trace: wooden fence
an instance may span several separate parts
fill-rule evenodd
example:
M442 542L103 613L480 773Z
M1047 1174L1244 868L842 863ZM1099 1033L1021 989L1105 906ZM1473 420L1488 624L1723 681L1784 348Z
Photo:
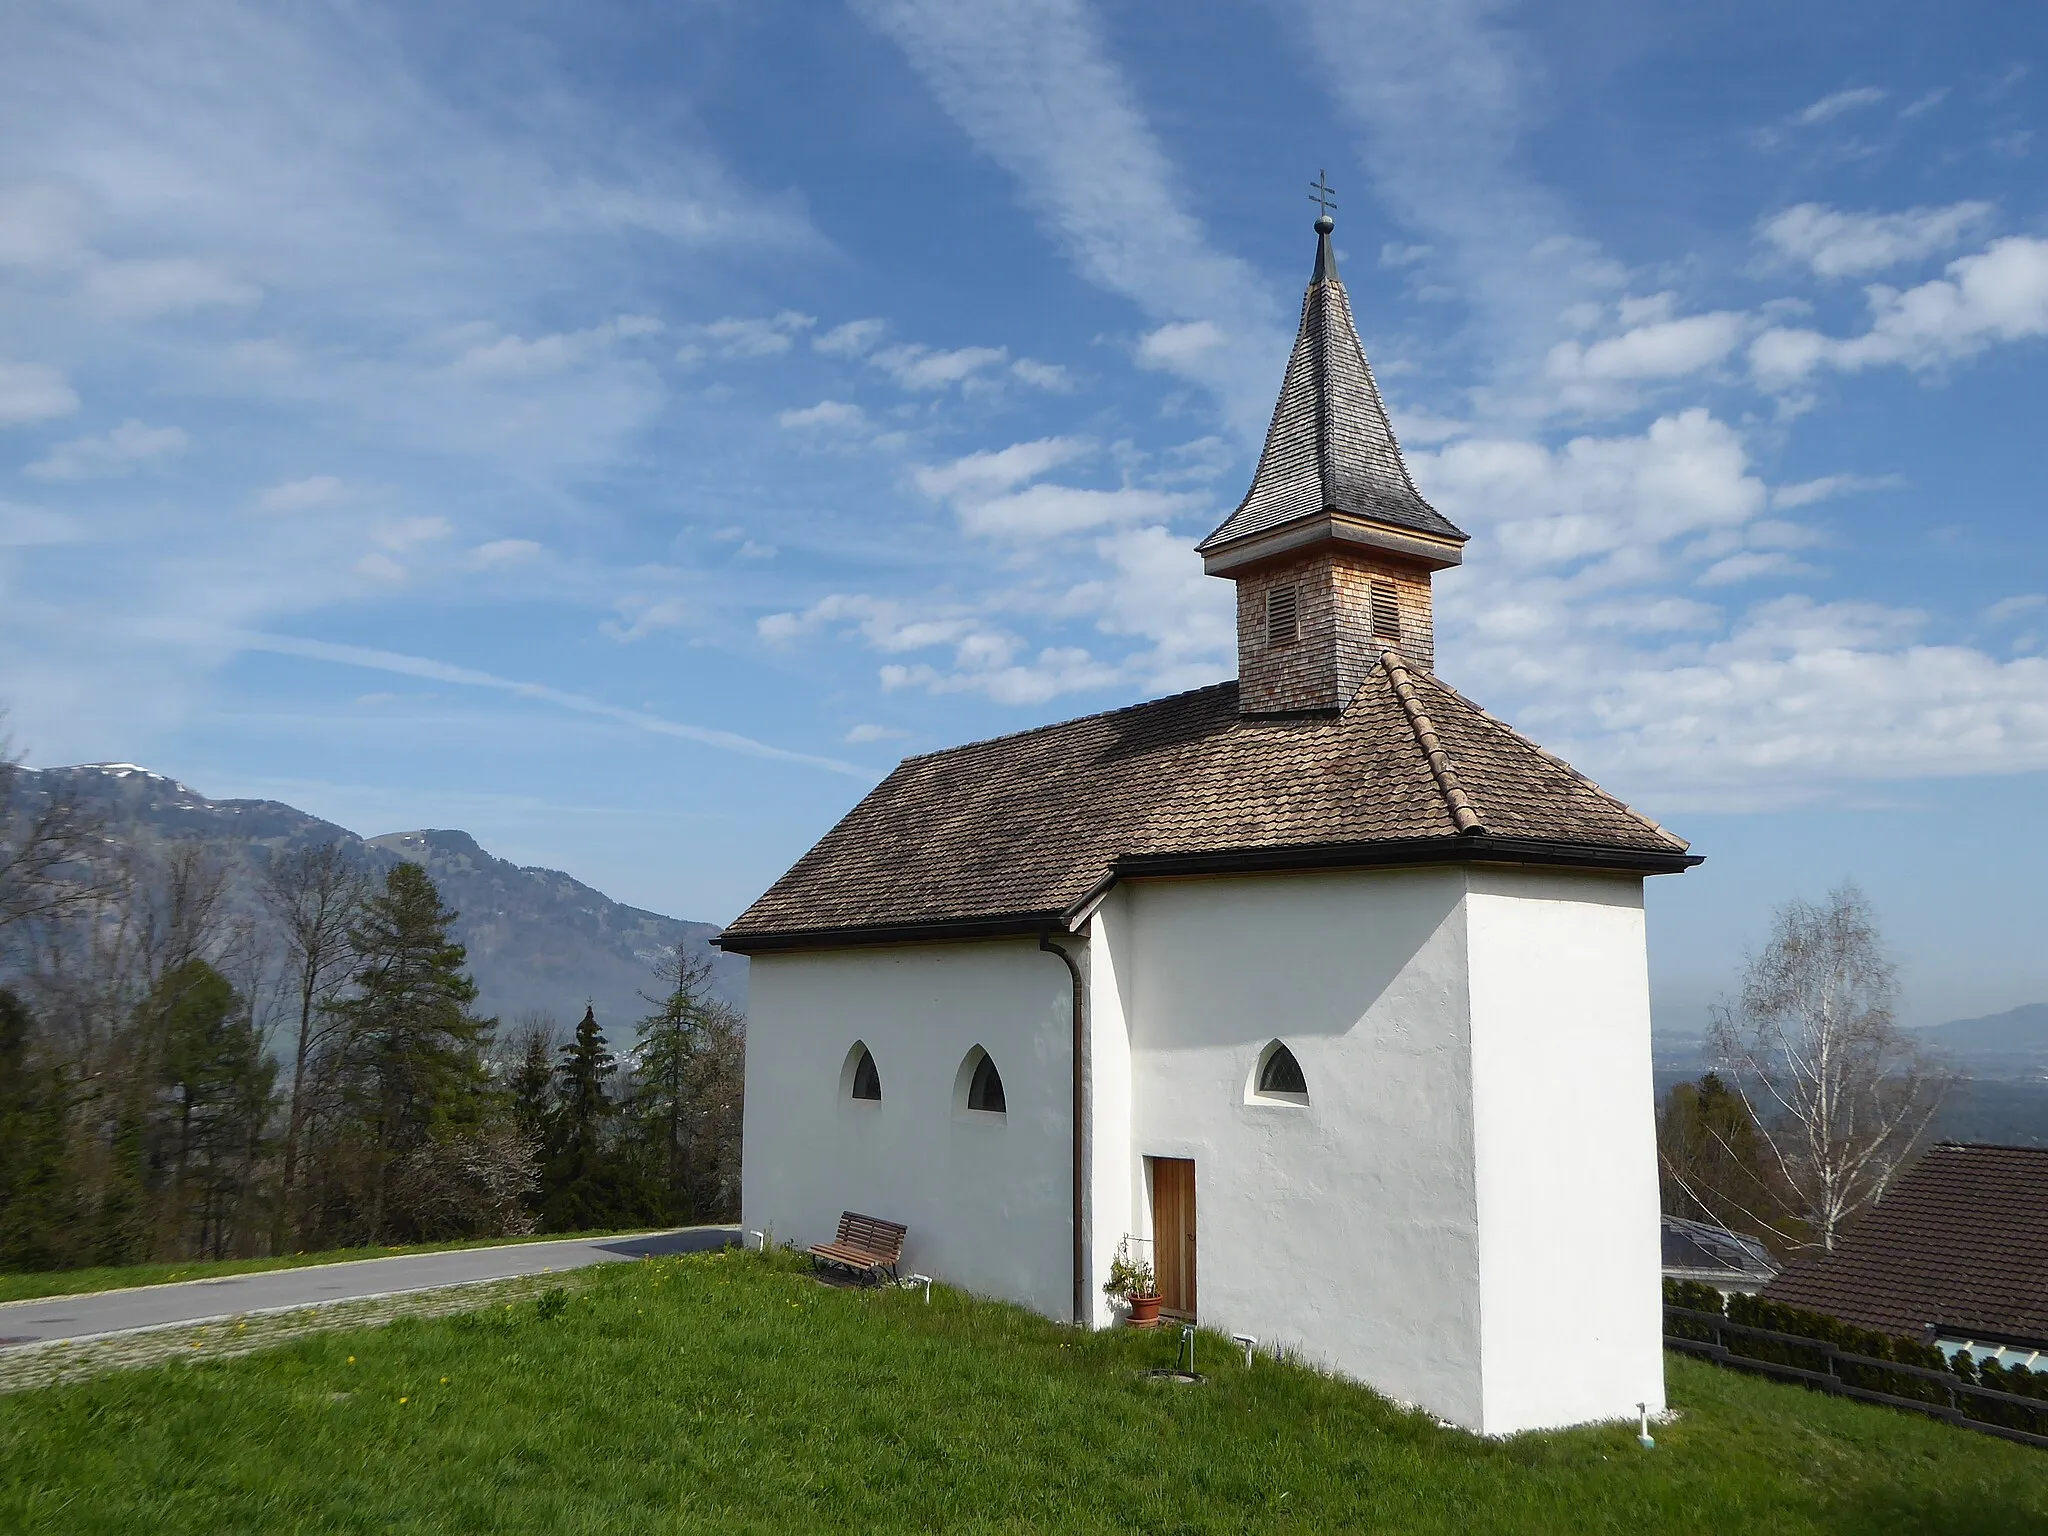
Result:
M1666 1346L1727 1367L1799 1383L1824 1392L1929 1415L1953 1425L2048 1449L2048 1401L1966 1383L1950 1372L1852 1353L1826 1341L1738 1324L1719 1314L1667 1305L1664 1309Z

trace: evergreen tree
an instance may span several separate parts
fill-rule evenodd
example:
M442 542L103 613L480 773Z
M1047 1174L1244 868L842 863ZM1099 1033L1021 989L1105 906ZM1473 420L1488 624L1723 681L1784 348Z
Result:
M548 1155L543 1174L543 1220L551 1230L575 1230L619 1224L639 1216L636 1183L607 1133L617 1110L606 1085L618 1067L590 1006L569 1043L560 1049L561 1062L556 1070Z
M38 1270L60 1268L78 1262L76 1202L67 1152L68 1085L62 1068L35 1061L31 1047L35 1023L28 1009L9 991L0 990L0 1270Z
M277 1070L244 1001L227 978L206 961L194 959L170 973L159 986L163 1016L163 1082L171 1101L165 1160L171 1165L167 1207L176 1250L222 1258L249 1216Z
M743 1021L738 1012L710 991L711 962L708 957L693 958L678 950L668 954L659 973L669 988L657 1011L642 1022L634 1107L638 1131L658 1171L658 1219L677 1222L722 1219L737 1211L743 1067Z
M405 861L388 872L383 893L369 899L349 937L361 965L352 992L330 1008L341 1023L339 1075L368 1186L362 1193L365 1236L381 1242L394 1213L387 1210L391 1168L397 1160L429 1140L475 1129L487 1109L489 1087L480 1052L495 1021L477 1019L468 1010L478 991L464 969L466 949L448 936L457 914L443 907L433 881L420 866Z

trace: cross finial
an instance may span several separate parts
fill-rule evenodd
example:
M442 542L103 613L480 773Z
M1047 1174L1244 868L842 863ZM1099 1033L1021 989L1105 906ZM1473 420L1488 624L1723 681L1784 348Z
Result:
M1311 200L1317 202L1322 217L1327 217L1336 205L1333 189L1327 184L1327 171L1319 171L1318 181L1311 184Z

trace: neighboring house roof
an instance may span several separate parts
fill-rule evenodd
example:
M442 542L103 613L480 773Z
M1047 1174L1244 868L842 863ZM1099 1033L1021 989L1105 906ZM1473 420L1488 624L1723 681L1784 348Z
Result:
M1201 553L1328 509L1462 543L1468 538L1421 497L1409 475L1355 327L1346 292L1338 277L1326 222L1318 224L1319 244L1315 269L1304 297L1297 336L1253 484L1235 513L1197 547Z
M1852 1223L1833 1251L1797 1260L1764 1291L1766 1298L1896 1334L1919 1335L1926 1331L2008 1341L2048 1342L2048 1149L1944 1143L1931 1147L1893 1183L1883 1200Z
M1706 1223L1666 1215L1661 1218L1662 1264L1666 1278L1698 1281L1709 1284L1761 1286L1779 1273L1779 1267L1761 1240Z
M740 951L901 938L1029 931L1067 921L1119 876L1443 861L1539 863L1648 872L1675 871L1700 861L1678 840L1429 674L1409 674L1396 656L1384 655L1342 714L1241 717L1234 682L906 760L720 936L719 944Z

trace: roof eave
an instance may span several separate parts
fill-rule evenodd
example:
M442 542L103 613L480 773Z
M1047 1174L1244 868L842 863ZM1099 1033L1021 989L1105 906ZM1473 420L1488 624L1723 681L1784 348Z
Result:
M1065 909L784 930L725 931L709 941L727 952L744 954L1031 937L1048 932L1077 932L1115 883L1129 879L1472 864L1536 866L1633 875L1679 873L1704 861L1702 856L1676 851L1478 834L1381 841L1207 850L1186 853L1121 855L1084 895Z
M1196 548L1203 557L1205 574L1229 575L1259 563L1290 556L1322 543L1376 549L1414 560L1435 571L1461 564L1464 535L1455 540L1326 508L1256 532L1225 539L1212 535Z

